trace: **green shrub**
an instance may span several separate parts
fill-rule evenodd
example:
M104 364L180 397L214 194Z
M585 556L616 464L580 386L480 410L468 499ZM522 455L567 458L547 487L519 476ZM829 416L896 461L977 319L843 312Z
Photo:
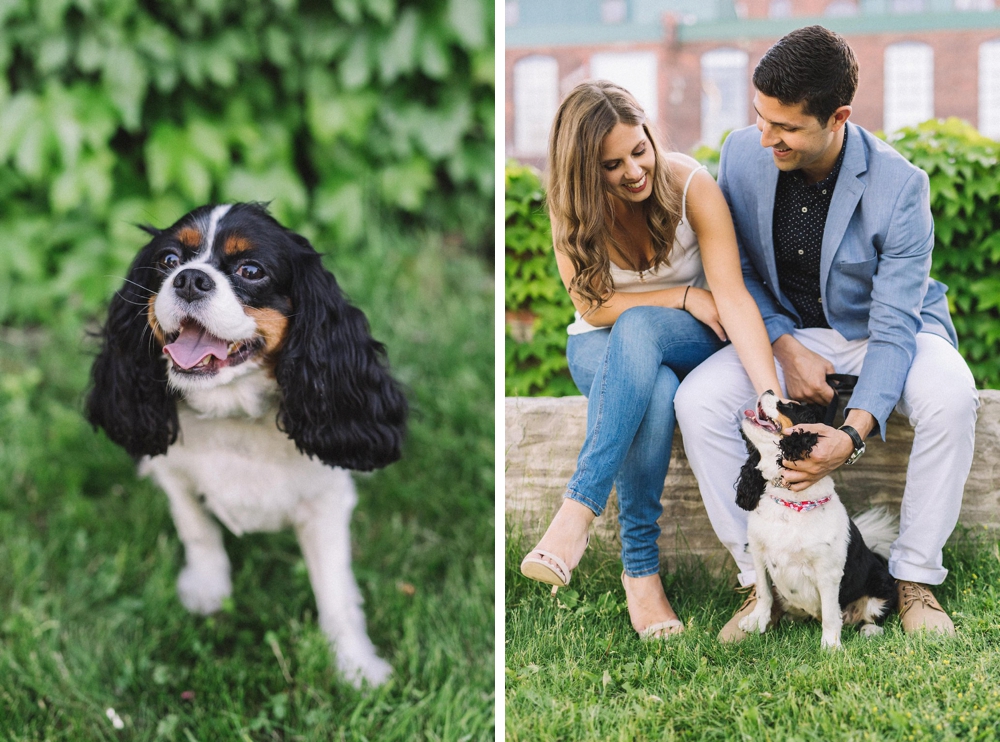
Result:
M931 206L935 224L935 240L932 275L949 286L948 300L959 339L959 349L969 365L979 388L1000 388L1000 368L997 361L1000 356L1000 182L997 178L1000 144L981 135L970 125L956 118L932 120L913 128L906 128L890 139L892 145L911 162L925 171L930 178Z
M936 240L931 274L949 286L948 298L959 339L959 350L967 361L980 388L1000 387L1000 219L1000 180L996 176L1000 159L1000 144L979 134L973 127L955 118L931 121L898 132L890 141L899 152L929 175ZM565 328L572 315L572 306L559 280L552 254L550 229L543 205L544 197L537 174L515 163L507 163L506 278L506 305L508 312L527 311L534 317L531 342L519 342L512 335L509 321L506 339L506 393L510 395L560 395L577 393L565 373ZM692 153L714 173L717 169L719 151L705 146Z
M566 360L566 327L574 317L574 306L559 277L553 252L551 230L539 174L533 169L509 160L505 169L505 306L507 314L505 337L505 389L508 396L561 396L579 393L570 377Z
M237 200L270 201L274 216L310 237L341 246L361 240L365 218L391 218L408 226L460 232L471 249L492 254L494 90L493 4L481 0L102 0L11 1L0 4L0 306L0 323L45 322L63 307L75 315L96 313L118 285L139 242L133 222L168 225L196 205Z

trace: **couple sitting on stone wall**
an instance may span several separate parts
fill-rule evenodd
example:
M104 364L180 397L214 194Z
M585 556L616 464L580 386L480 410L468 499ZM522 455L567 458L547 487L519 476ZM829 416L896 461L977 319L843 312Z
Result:
M924 628L951 635L955 627L928 587L943 583L942 549L958 520L964 486L972 463L978 396L972 374L959 354L943 285L929 277L934 238L927 176L885 143L849 121L859 73L854 53L840 36L816 25L787 34L762 57L753 74L757 126L732 132L722 149L718 183L689 156L664 151L632 95L607 81L580 84L563 100L553 124L548 155L548 202L559 271L577 309L566 350L573 379L588 401L587 435L562 505L535 549L521 563L526 577L565 586L587 547L589 524L604 510L613 484L618 495L625 594L633 627L645 638L664 638L683 629L663 590L659 574L658 519L676 419L713 528L737 562L741 586L753 586L756 575L747 549L746 512L736 506L733 486L746 455L735 414L747 399L770 389L787 399L828 404L835 393L825 380L831 372L858 376L842 427L812 426L821 436L809 459L783 463L783 485L795 494L864 452L864 437L884 433L888 416L895 407L915 428L897 538L891 547L889 570L899 583L901 623L907 632ZM737 624L757 603L753 592L718 635L723 642L745 637Z

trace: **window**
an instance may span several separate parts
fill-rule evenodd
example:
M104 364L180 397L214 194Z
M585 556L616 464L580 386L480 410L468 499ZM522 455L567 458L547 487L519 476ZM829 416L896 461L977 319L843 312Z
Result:
M529 56L515 63L513 72L514 100L514 133L515 151L520 156L545 156L549 130L559 103L558 78L558 64L554 58L543 56Z
M626 20L627 14L627 5L626 0L602 0L601 5L601 22L608 24L617 24L622 23Z
M657 55L653 52L616 52L594 54L590 61L590 79L602 79L611 81L626 89L635 97L650 121L655 123L659 117L657 86Z
M934 116L933 88L933 50L928 44L909 42L889 45L885 50L884 65L884 129L888 134L902 127L915 125Z
M768 7L768 14L769 18L784 18L791 17L793 9L791 0L770 0Z
M955 0L954 4L955 10L962 11L990 11L994 9L994 0Z
M891 6L893 13L900 14L906 14L921 13L925 11L925 0L892 0Z
M516 26L519 21L519 13L520 5L518 0L505 0L505 26L508 27Z
M714 147L718 145L722 136L726 131L745 126L748 122L748 53L735 49L718 49L703 54L701 58L701 141L705 144Z
M1000 40L993 40L981 44L979 48L979 102L978 121L980 133L994 139L1000 139Z
M834 0L825 7L824 15L828 17L849 17L858 15L858 6L854 0Z

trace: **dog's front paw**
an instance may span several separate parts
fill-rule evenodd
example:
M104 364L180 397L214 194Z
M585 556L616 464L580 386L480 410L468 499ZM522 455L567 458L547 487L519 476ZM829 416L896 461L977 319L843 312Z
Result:
M232 594L228 562L224 568L196 568L189 564L181 571L177 582L178 596L183 606L192 613L207 615L214 613L221 609L224 600Z
M391 676L392 668L390 664L376 655L372 652L358 651L342 651L338 648L336 652L336 663L341 674L353 685L360 689L365 681L372 686L382 685Z
M836 651L842 648L839 632L838 634L828 634L824 632L821 641L821 648L827 650Z
M883 628L875 624L864 624L859 629L860 635L864 637L874 637L883 634Z
M765 612L761 612L755 609L753 612L741 619L738 625L740 629L748 633L765 633L769 623L770 617L770 611Z

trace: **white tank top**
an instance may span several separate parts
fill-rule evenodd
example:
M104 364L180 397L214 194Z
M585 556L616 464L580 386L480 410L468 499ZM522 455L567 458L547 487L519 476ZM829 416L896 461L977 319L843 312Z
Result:
M682 215L675 232L674 244L669 257L669 264L661 264L654 270L637 271L621 268L611 262L610 271L616 292L634 293L686 286L708 289L705 277L697 237L686 218L686 196L691 181L696 172L707 168L700 166L692 171L685 182L682 195ZM567 329L568 335L575 335L601 329L588 323L576 311L574 320Z

